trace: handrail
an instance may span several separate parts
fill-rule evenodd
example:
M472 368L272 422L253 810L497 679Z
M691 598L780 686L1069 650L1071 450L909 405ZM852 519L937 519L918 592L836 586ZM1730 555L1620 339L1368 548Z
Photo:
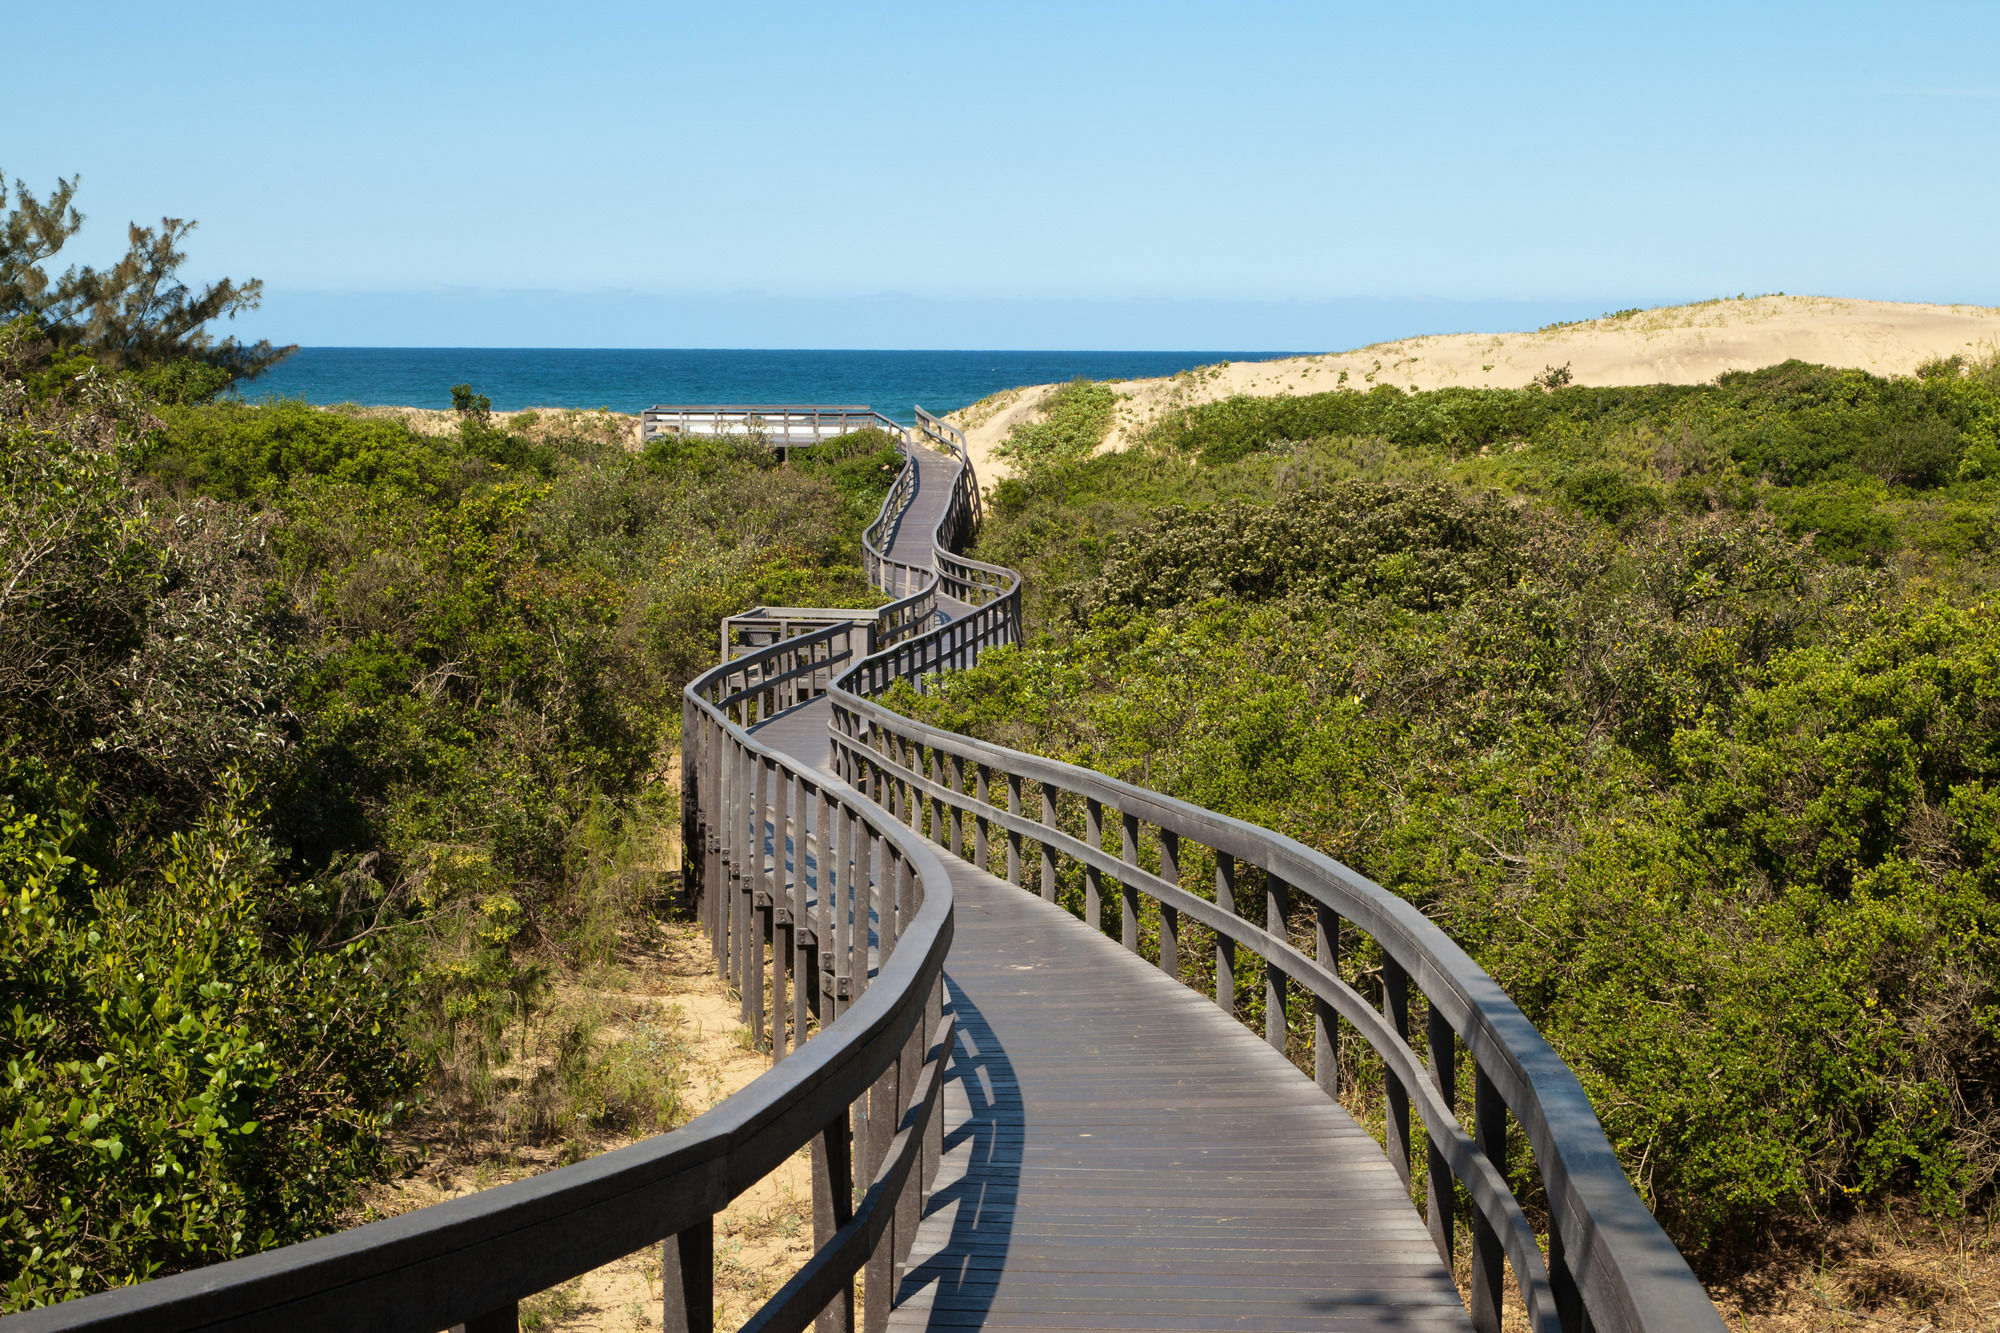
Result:
M1328 1096L1337 1096L1342 1020L1384 1061L1388 1154L1407 1188L1413 1180L1412 1101L1425 1135L1427 1224L1444 1263L1452 1263L1456 1181L1472 1199L1472 1313L1475 1329L1498 1329L1504 1262L1510 1266L1536 1332L1720 1330L1723 1324L1701 1285L1631 1186L1577 1078L1488 974L1413 906L1338 861L1281 835L1089 770L978 741L920 723L875 701L892 683L971 663L983 646L1019 639L1019 575L954 554L979 496L961 432L919 408L918 431L961 461L953 508L940 522L932 553L940 587L980 609L857 661L832 682L835 770L952 852L1020 887L1030 841L1040 853L1040 894L1054 902L1064 859L1083 867L1085 923L1101 930L1107 884L1117 891L1121 942L1139 954L1142 895L1158 915L1157 963L1179 981L1182 918L1213 932L1217 1004L1234 1014L1239 945L1263 958L1266 1041L1288 1052L1287 1003L1295 985L1311 997L1313 1074ZM1526 1137L1550 1208L1546 1255L1507 1176L1510 1115ZM1379 1008L1339 975L1344 922L1373 940L1383 954ZM1215 887L1208 898L1184 888L1182 870L1201 847L1213 857ZM1471 1057L1473 1120L1469 1134L1456 1109L1460 1044ZM1246 867L1264 899L1262 925L1238 911L1239 872ZM1312 901L1310 953L1293 939L1292 891ZM1426 1058L1411 1045L1410 981L1422 1002ZM1105 849L1106 810L1118 817L1118 855ZM1027 784L1040 787L1039 818L1022 807ZM1081 806L1081 837L1065 829ZM1155 830L1150 853L1140 847L1145 826Z
M861 429L877 429L900 436L905 428L870 406L830 404L656 404L640 413L640 438L643 443L667 434L708 437L762 435L775 447L782 449L814 444Z

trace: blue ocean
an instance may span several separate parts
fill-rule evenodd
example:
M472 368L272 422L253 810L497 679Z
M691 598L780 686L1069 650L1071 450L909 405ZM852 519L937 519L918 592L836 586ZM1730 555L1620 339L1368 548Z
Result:
M534 407L601 408L630 413L658 403L865 403L908 425L916 405L943 414L1005 388L1085 377L1102 380L1162 376L1221 361L1260 360L1290 355L1282 352L1198 351L984 351L440 348L303 347L261 377L240 387L243 398L294 397L318 404L346 403L444 408L450 406L450 387L464 382L490 397L497 412Z

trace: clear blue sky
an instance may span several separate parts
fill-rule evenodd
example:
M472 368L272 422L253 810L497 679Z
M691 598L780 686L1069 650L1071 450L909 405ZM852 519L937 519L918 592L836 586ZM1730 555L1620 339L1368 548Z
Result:
M308 344L1306 347L1371 336L1766 290L2000 304L2000 4L938 4L201 4L32 5L11 11L0 168L36 187L81 172L87 259L118 245L127 218L198 217L193 269L265 279L268 301L243 330Z

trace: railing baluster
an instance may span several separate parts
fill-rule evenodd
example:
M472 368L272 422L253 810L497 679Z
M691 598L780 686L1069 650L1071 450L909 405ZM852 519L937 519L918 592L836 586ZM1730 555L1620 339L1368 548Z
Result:
M662 1246L663 1329L668 1333L712 1333L714 1325L713 1218L709 1217L696 1225L666 1239Z
M793 782L789 770L781 766L776 768L772 807L772 849L773 871L771 889L771 980L772 984L771 1027L771 1051L774 1064L783 1060L788 1053L787 1018L789 1011L787 985L793 961L794 943L790 818Z
M1019 831L1010 828L1007 834L1007 868L1006 877L1009 883L1018 888L1022 886L1022 871L1023 837ZM1010 772L1005 775L1007 795L1007 808L1010 814L1019 815L1022 811L1022 777Z
M1387 1154L1407 1191L1412 1181L1412 1163L1408 1090L1393 1072L1385 1070ZM1383 963L1384 1014L1397 1039L1407 1044L1410 1031L1407 973L1398 962L1385 956Z
M854 909L853 942L855 991L856 997L865 992L869 984L871 920L874 871L872 857L874 846L868 828L858 812L851 814L850 824L855 870L852 881Z
M1139 891L1136 884L1129 879L1120 881L1121 929L1121 941L1128 950L1136 954L1140 951ZM1122 860L1136 869L1139 865L1139 820L1136 814L1121 811Z
M1504 1253L1498 1233L1481 1209L1473 1212L1471 1291L1470 1312L1475 1333L1499 1333L1501 1326L1501 1299ZM1505 1177L1507 1161L1507 1107L1483 1065L1475 1061L1474 1121L1473 1138L1476 1149Z
M958 798L949 803L949 849L954 856L963 856L964 847L962 806ZM962 795L963 769L957 756L946 754L944 761L946 783L956 799Z
M1427 1227L1443 1262L1448 1266L1452 1263L1456 1194L1453 1175L1435 1136L1426 1133L1427 1190ZM1435 1004L1427 1004L1427 1038L1430 1081L1447 1107L1455 1107L1456 1034Z
M946 816L947 804L941 795L933 795L930 799L930 825L929 834L932 840L941 847L949 847ZM935 746L928 748L926 774L933 787L942 787L944 779L943 772L944 766L941 753Z
M815 792L815 816L816 836L813 846L813 901L812 916L814 931L812 958L813 990L812 1002L823 1026L830 1023L839 1015L837 1005L829 1003L827 992L831 984L830 962L833 932L831 880L833 805L824 789Z
M830 918L824 926L822 971L831 987L832 1004L830 1012L835 1020L845 1013L851 1004L850 918L851 879L845 807L832 802L830 825L831 842L827 859L827 899Z
M1236 1012L1234 966L1235 941L1217 930L1215 942L1215 968L1214 989L1215 1001L1225 1012L1233 1016ZM1236 865L1232 855L1218 850L1215 854L1215 900L1219 909L1232 915L1236 915L1235 898Z
M1265 1034L1267 1043L1283 1054L1288 1048L1287 1006L1289 995L1289 977L1275 962L1267 959L1265 966ZM1289 940L1289 887L1283 879L1267 870L1265 874L1266 930L1281 939Z
M1179 910L1163 901L1160 905L1161 926L1160 931L1159 964L1162 971L1175 980L1180 980L1179 937ZM1180 834L1163 826L1159 829L1159 842L1161 855L1161 877L1169 883L1178 886L1180 882L1179 850Z
M852 1145L848 1111L844 1107L838 1117L827 1125L813 1143L813 1205L816 1248L827 1246L835 1233L853 1217ZM851 1279L814 1322L817 1333L852 1333L854 1284Z
M749 903L751 921L748 940L746 1000L753 1048L763 1047L765 1008L764 976L766 927L772 920L773 899L766 868L766 844L772 763L753 757L755 771L751 894Z
M1041 843L1041 897L1052 904L1057 898L1056 854L1053 846L1046 838ZM1048 783L1040 783L1042 805L1041 824L1051 830L1057 829L1056 798L1056 787Z
M974 797L978 811L974 827L974 861L983 873L991 873L989 840L989 821L985 811L990 807L989 782L989 769L983 762L974 765L975 783Z
M1087 860L1084 864L1085 890L1085 920L1092 930L1102 930L1102 871ZM1091 851L1102 852L1102 804L1093 798L1085 798L1085 842Z
M1314 992L1314 1081L1331 1098L1338 1099L1340 1091L1339 1056L1340 1033L1338 1016L1333 1006ZM1330 905L1316 901L1315 959L1335 976L1339 976L1340 917Z

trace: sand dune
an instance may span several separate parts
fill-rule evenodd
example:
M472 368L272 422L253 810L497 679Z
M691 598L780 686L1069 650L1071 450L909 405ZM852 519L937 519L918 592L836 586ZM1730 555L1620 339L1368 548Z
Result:
M1164 412L1238 395L1286 395L1389 384L1412 390L1446 387L1522 387L1550 366L1568 366L1576 384L1704 383L1730 370L1754 369L1794 358L1888 375L1908 374L1928 359L1959 353L1974 357L2000 351L2000 308L1775 295L1652 309L1528 333L1431 335L1378 344L1348 352L1205 367L1165 379L1123 381L1117 387L1125 397L1105 448L1117 448ZM980 477L990 481L1009 472L992 451L1015 423L1033 418L1049 385L1008 390L951 415L965 429Z

